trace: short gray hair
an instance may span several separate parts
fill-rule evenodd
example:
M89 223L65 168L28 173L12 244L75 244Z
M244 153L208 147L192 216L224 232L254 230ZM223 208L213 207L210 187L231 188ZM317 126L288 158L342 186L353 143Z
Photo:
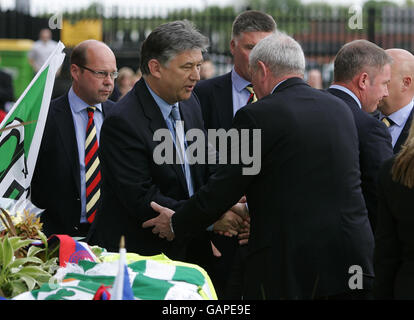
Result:
M157 59L161 64L166 65L174 57L178 54L184 51L196 49L200 49L203 53L206 51L209 44L208 38L201 34L189 20L180 20L163 24L155 28L145 40L143 43L141 50L141 57L140 68L143 75L147 75L150 74L148 63L151 59Z
M334 82L346 82L352 80L357 75L363 71L367 72L373 79L381 69L386 65L392 63L392 59L386 52L386 51L370 41L364 40L355 40L346 44L340 49L335 58L334 65Z
M232 38L239 36L242 32L275 32L277 27L276 23L272 16L266 13L260 11L252 10L247 11L243 12L236 17L233 23L232 28Z
M291 37L284 33L278 31L274 34L266 37L257 43L250 53L249 59L249 63L252 70L256 70L258 61L262 61L270 70L274 76L278 77L290 74L298 74L303 76L305 71L305 55L299 43Z

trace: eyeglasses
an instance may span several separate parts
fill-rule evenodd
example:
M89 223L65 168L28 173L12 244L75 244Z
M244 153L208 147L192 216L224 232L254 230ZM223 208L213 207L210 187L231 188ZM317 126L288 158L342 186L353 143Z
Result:
M96 71L89 68L85 66L79 65L78 65L79 67L87 70L94 74L97 78L103 79L110 75L111 79L115 79L118 77L119 73L116 71L112 72L102 71Z

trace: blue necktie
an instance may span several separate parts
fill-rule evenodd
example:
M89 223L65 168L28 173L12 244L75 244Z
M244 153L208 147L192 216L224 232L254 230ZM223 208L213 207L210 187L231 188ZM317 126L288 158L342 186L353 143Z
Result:
M183 122L182 123L180 115L177 105L173 105L170 115L172 124L172 133L175 145L183 164L182 167L184 174L186 178L187 186L190 198L194 192L193 186L190 169L187 159L185 155L185 150L187 146L184 135L184 131ZM176 146L176 141L180 145ZM176 133L179 136L177 140Z

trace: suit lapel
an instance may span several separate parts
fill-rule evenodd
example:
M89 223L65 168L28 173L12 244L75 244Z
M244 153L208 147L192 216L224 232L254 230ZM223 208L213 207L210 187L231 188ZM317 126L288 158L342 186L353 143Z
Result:
M230 129L233 119L233 104L232 91L231 72L224 77L220 83L215 83L215 95L214 93L215 105L216 111L218 115L220 123L220 127L221 127L227 130Z
M63 147L66 153L69 163L72 163L72 171L75 182L77 187L78 195L80 195L80 171L79 158L76 137L74 125L70 107L68 97L69 96L65 95L62 102L54 108L54 120L57 125L59 135L60 135Z
M158 106L155 101L152 97L147 87L143 78L137 82L134 88L136 95L140 101L143 109L144 113L149 120L149 127L152 133L159 129L168 129L162 114ZM176 174L178 178L183 189L188 192L187 184L182 168L180 164L169 164Z
M405 124L403 129L400 134L397 140L393 149L394 153L395 154L399 152L403 143L405 142L408 136L410 128L412 121L414 109L414 107L411 111L409 116Z

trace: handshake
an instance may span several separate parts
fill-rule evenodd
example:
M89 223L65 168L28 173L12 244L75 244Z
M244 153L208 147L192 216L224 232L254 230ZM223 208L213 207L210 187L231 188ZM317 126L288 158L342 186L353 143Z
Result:
M230 237L234 236L238 236L240 245L247 244L250 232L250 218L246 202L246 198L243 196L240 200L221 216L213 225L213 231L219 234ZM153 210L159 213L158 217L145 221L142 225L143 228L153 227L152 232L159 235L160 238L164 238L170 241L175 238L171 223L171 218L174 213L174 211L166 207L161 206L155 202L151 202L151 206Z

